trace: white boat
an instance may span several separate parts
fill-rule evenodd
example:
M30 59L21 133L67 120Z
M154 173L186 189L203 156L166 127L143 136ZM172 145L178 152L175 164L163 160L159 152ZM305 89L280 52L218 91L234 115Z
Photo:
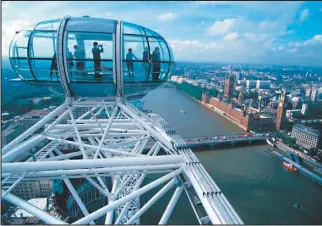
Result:
M274 137L272 141L269 140L271 139L266 139L267 144L268 144L273 147L276 147L274 140Z

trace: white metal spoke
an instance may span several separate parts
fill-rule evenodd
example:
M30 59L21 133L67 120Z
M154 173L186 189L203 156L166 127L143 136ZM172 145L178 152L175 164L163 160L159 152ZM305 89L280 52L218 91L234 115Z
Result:
M159 222L159 224L163 224L161 225L167 224L167 222L172 213L175 206L184 188L184 186L182 185L178 187L177 187L168 205Z
M189 190L182 185L177 187L158 224L166 224L184 188L198 220L202 224L201 216L198 216L196 208L200 208L191 201L189 194L191 192L200 199L202 205L212 223L243 223L238 215L190 149L184 148L184 143L181 137L174 133L167 134L165 128L169 128L160 117L152 113L148 117L135 109L130 108L127 104L116 101L107 103L99 102L84 103L71 102L50 116L50 120L45 119L32 130L44 128L41 134L28 138L31 135L24 134L25 138L16 140L18 146L13 145L2 158L2 183L6 184L2 193L11 203L15 204L17 199L13 198L11 193L18 184L26 182L35 182L41 180L63 180L72 194L72 200L78 204L73 204L73 214L84 214L84 217L79 216L75 223L89 224L104 216L105 224L139 224L144 213L176 183L174 178L180 175L183 180L193 184ZM86 180L88 186L103 197L108 204L93 210L88 209L86 202L81 199L74 187L73 182L77 178ZM140 196L167 181L169 182L140 208ZM161 173L166 175L144 186L142 184L145 177L150 174L156 175ZM39 217L39 212L27 203L22 203L24 209L36 212L35 216ZM15 161L21 153L25 153L25 162ZM110 192L104 178L111 180L112 186ZM54 222L56 218L48 219L46 215L47 223ZM48 121L52 122L45 126Z
M167 181L176 176L182 172L182 171L181 167L180 169L174 171L154 181L149 184L142 187L141 188L134 191L128 195L120 199L119 199L112 203L102 208L75 222L72 224L86 224L90 222L92 220L94 220L115 208L133 199L134 198L139 196L145 193L163 183Z
M166 185L150 199L135 215L124 224L131 224L138 218L149 208L154 204L167 192L176 184L175 179L173 179Z
M115 107L112 114L110 118L110 120L106 127L104 131L104 133L100 141L99 146L98 146L96 151L94 155L94 158L97 158L97 156L103 144L103 142L109 130L114 118L116 113L117 113L118 109L118 108L116 105ZM107 113L107 110L106 111Z
M76 202L79 206L84 215L85 216L89 215L89 213L84 204L80 198L78 194L68 178L65 178L63 179L69 190L72 194ZM91 224L95 224L96 223L92 221Z
M72 109L69 105L68 107L69 113L72 120L72 122L77 138L79 147L82 152L84 160L85 159L87 159L88 158L85 152L85 151L82 140L79 134L79 132L76 125L73 115Z
M67 224L67 223L61 220L42 210L35 206L16 196L10 193L8 193L4 199L18 207L25 209L32 214L45 222L45 223L50 224ZM4 193L3 189L2 192L3 193Z

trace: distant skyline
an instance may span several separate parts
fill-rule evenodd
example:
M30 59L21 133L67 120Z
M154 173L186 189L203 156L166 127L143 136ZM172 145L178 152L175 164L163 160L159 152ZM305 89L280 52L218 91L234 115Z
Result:
M195 1L177 2L173 1L157 2L116 2L70 2L66 1L50 2L16 2L4 1L2 5L2 55L7 56L10 42L16 31L34 23L55 18L61 18L66 15L75 16L86 16L119 19L145 26L158 32L167 39L173 49L175 60L197 62L205 61L209 62L246 63L265 64L322 66L322 2L251 2Z

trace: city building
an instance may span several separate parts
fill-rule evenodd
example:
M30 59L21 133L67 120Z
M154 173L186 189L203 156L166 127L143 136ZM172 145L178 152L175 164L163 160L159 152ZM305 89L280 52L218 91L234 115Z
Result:
M300 124L295 124L293 127L291 136L296 139L296 144L297 144L306 149L314 149L320 147L321 143L322 135L322 129L315 129L311 127Z
M277 110L276 119L276 129L277 131L285 129L288 130L290 130L292 125L293 124L289 123L286 117L286 111L288 106L288 102L286 96L286 90L284 90L280 97L280 98Z
M4 146L12 141L28 129L35 124L44 117L50 112L52 111L52 109L49 109L45 110L33 110L25 114L20 117L16 116L12 123L5 129L2 132L2 141L1 145Z
M238 104L241 105L243 104L245 98L244 97L244 93L242 89L241 89L239 93L239 95L237 101Z
M313 102L317 101L318 96L318 92L319 90L315 87L312 88L311 97L311 101Z
M300 116L301 114L301 109L294 109L292 110L286 110L286 118L295 118Z
M224 92L224 96L228 98L228 99L232 97L233 97L234 92L236 85L236 79L234 74L229 74L226 79L225 82Z
M45 197L49 196L51 192L52 184L51 180L41 180L39 181L21 182L13 189L13 193L26 200L38 197Z
M9 224L18 225L16 224L39 225L44 223L37 217L28 212L23 209L19 208L14 208L6 214L12 214L8 217L6 217L6 220L9 222L5 222L3 223ZM28 201L28 202L39 209L47 211L47 198L34 198L29 200Z
M256 89L269 89L271 84L271 81L265 81L257 80L256 83Z
M231 103L228 104L214 97L211 97L208 93L204 92L202 95L202 102L212 108L222 113L231 120L247 131L262 132L266 132L275 131L275 124L274 117L269 117L260 115L260 113L258 109L250 107L243 109L237 108Z

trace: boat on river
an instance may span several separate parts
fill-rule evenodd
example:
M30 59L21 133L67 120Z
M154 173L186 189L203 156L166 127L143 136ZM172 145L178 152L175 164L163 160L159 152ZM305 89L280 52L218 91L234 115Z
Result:
M296 172L297 172L297 168L291 164L286 162L283 162L283 166L291 171Z
M271 139L267 138L266 140L267 144L273 147L276 147L275 140L274 138Z

